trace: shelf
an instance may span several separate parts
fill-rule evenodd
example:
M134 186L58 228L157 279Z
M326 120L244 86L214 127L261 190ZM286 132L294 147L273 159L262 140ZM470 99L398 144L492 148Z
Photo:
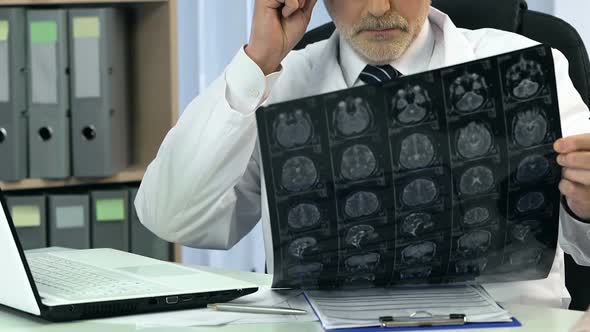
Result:
M168 0L0 0L0 6L28 5L63 5L86 4L130 4L137 3L164 2L168 2Z
M55 188L78 186L97 184L119 183L136 182L141 181L145 172L145 166L135 165L137 166L132 166L114 176L106 178L70 178L62 180L27 179L17 182L0 182L0 188L4 191L13 191L38 189Z

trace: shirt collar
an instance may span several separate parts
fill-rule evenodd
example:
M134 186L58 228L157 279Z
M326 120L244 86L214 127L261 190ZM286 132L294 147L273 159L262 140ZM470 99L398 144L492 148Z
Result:
M390 64L396 69L404 75L409 75L425 71L428 69L435 44L435 37L431 26L430 19L427 19L420 33L404 54L398 59ZM353 87L356 83L360 74L367 64L345 40L340 35L340 64L348 87Z

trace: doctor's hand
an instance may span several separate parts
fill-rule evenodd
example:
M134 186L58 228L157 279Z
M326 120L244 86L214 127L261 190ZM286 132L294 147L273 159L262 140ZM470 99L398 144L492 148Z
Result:
M270 74L278 70L282 61L302 38L306 31L311 19L312 11L316 4L317 0L256 0L252 29L249 43L245 50L247 55L261 68L265 75Z
M560 139L556 142L554 147L556 152L559 153L557 160L558 164L563 166L563 179L559 185L559 189L566 198L570 209L580 218L584 221L590 221L590 134L583 134Z

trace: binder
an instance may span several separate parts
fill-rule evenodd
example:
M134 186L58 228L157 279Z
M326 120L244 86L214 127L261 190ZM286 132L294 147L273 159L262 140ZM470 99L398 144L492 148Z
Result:
M71 81L73 169L74 176L93 177L103 177L110 176L126 168L129 164L128 93L127 63L128 59L127 53L126 12L120 8L93 8L88 9L70 9L68 19L69 29Z
M92 242L93 248L111 248L125 251L129 251L129 234L128 209L129 199L127 190L111 190L107 191L91 191L91 222Z
M55 246L76 249L87 249L91 248L90 228L90 207L88 195L51 195L48 200L49 208L49 246Z
M171 244L159 238L151 232L142 224L137 215L134 204L138 189L134 188L130 190L130 200L129 205L131 230L130 235L131 252L137 254L161 260L167 261L171 260Z
M29 142L30 177L52 178L56 179L70 177L70 125L68 116L69 108L69 85L68 62L67 27L67 11L62 9L40 10L27 10L28 44L28 63L29 73L28 78Z
M28 173L27 158L26 81L26 11L21 8L0 8L0 156L2 156L2 163L0 163L0 180L7 181L17 181L26 178Z
M7 204L13 220L20 241L24 250L43 248L47 246L46 201L45 196L9 196L6 197Z

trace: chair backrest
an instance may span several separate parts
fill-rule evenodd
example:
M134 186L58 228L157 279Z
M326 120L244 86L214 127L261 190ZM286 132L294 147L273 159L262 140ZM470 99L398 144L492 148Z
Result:
M459 27L471 29L488 28L493 28L517 33L537 41L548 44L564 53L570 64L570 76L574 85L580 94L586 105L590 105L590 63L584 43L578 32L568 23L556 17L534 11L528 9L526 0L433 0L433 6L448 14ZM566 285L572 296L571 309L584 310L590 305L590 288L587 283L590 278L590 268L577 265L567 253L565 257L566 279ZM336 29L333 23L328 23L307 33L295 48L300 50L309 44L328 39Z

